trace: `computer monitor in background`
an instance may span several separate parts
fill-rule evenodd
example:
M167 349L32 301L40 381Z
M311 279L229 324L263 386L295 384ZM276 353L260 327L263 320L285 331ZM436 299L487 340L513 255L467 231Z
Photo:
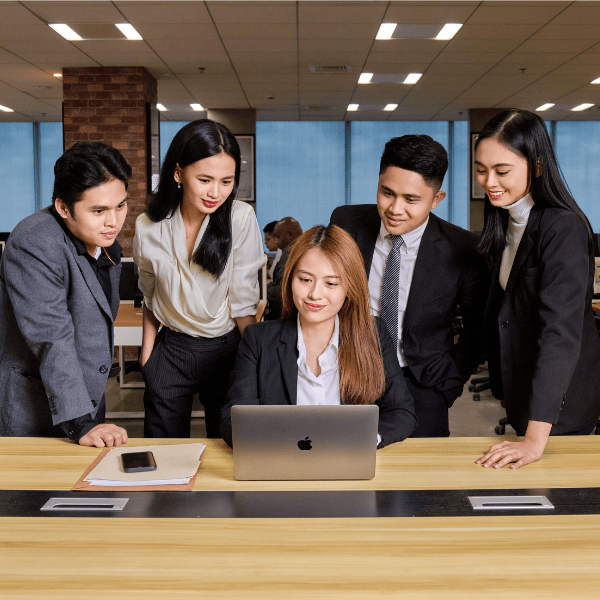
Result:
M121 302L133 302L136 307L141 307L142 305L143 296L138 286L138 272L137 265L133 262L133 258L129 257L124 257L121 262L122 266L119 288L120 298Z

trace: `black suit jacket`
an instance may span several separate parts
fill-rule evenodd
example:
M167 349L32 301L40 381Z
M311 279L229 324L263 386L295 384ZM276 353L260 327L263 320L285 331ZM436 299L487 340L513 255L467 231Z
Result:
M535 205L531 211L526 229L517 251L505 291L499 285L500 255L496 261L492 276L492 286L486 310L486 334L490 342L488 353L493 394L499 397L504 397L509 421L519 434L524 434L529 420L553 423L551 434L564 434L576 430L600 415L600 340L596 330L591 303L593 290L594 259L588 248L587 228L582 220L572 212L564 209Z
M434 387L444 393L450 406L481 359L484 347L483 332L483 315L489 284L488 271L482 258L477 251L478 237L431 214L420 244L403 323L403 351L409 368L419 383L427 387ZM340 206L331 215L331 223L340 226L351 234L360 248L368 277L381 222L376 204ZM459 304L464 328L456 345L453 332L453 312Z
M226 403L221 412L221 433L227 444L232 445L231 421L231 407L235 405L291 405L297 403L298 357L297 343L298 339L296 316L286 319L260 323L246 327L238 352ZM406 386L390 336L381 321L377 319L386 379L385 393L377 402L379 409L379 433L382 439L379 447L400 441L411 435L417 425L412 398Z

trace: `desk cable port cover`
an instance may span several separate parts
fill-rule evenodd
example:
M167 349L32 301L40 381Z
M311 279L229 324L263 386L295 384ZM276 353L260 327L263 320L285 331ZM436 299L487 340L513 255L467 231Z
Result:
M527 510L550 509L554 509L554 505L544 496L523 495L519 496L469 496L468 498L474 510Z
M39 510L46 511L122 511L130 498L70 498L52 497Z

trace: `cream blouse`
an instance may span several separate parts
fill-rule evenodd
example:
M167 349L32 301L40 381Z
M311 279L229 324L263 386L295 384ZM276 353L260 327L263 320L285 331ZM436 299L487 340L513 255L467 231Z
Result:
M133 245L133 256L139 272L139 287L143 294L146 307L151 310L160 322L175 331L198 337L216 338L235 328L235 318L254 315L259 301L258 271L266 262L260 230L253 209L244 202L234 201L232 208L232 250L222 275L216 280L195 263L188 260L185 229L179 206L172 216L157 223L152 222L144 212L138 217ZM194 245L195 252L209 223L210 214L202 224Z

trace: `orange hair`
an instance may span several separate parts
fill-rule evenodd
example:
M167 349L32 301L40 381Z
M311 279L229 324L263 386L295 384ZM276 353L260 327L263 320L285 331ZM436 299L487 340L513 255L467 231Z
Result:
M381 397L385 389L385 375L379 340L374 320L370 314L369 303L368 283L361 254L357 245L350 235L338 226L330 225L328 227L316 226L305 232L294 244L285 267L282 283L283 317L289 317L297 312L292 296L292 278L298 263L308 251L317 248L329 259L347 290L347 295L343 305L338 314L340 342L338 354L338 361L340 385L340 396L344 404L372 404Z

